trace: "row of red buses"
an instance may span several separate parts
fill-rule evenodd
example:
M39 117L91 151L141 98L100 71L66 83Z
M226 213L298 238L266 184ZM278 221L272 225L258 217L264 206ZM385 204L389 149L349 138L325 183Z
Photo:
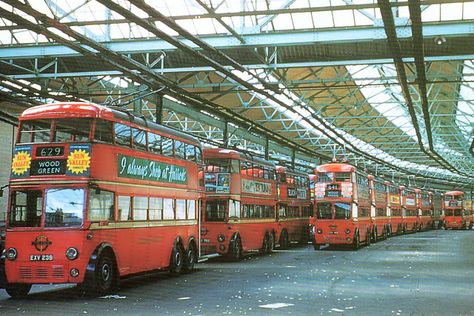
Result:
M216 253L237 260L245 253L252 252L258 252L267 253L272 251L277 242L282 249L287 248L290 242L304 240L307 235L308 219L312 211L310 205L309 179L307 175L289 171L283 167L277 167L271 163L234 150L215 148L204 150L205 167L204 174L205 196L203 203L204 214L202 219L201 236L201 248L204 254Z
M443 220L438 204L435 212L434 198L431 192L395 185L359 171L354 166L343 163L330 163L316 167L315 204L315 219L311 220L314 248L319 249L321 244L346 245L352 245L355 249L359 248L361 243L368 245L372 242L376 242L380 238L386 238L393 234L398 234L439 227ZM466 219L463 223L467 223Z
M472 229L473 223L474 221L472 213L472 201L467 199L466 198L464 192L460 191L449 191L444 194L443 199L443 209L445 217L445 229Z
M167 269L175 273L192 270L198 258L198 202L201 196L198 174L203 159L199 141L188 135L110 108L87 103L58 103L29 108L21 114L11 169L10 192L5 245L5 289L11 297L25 296L33 284L49 283L78 283L89 293L102 293L109 291L121 277L152 270Z

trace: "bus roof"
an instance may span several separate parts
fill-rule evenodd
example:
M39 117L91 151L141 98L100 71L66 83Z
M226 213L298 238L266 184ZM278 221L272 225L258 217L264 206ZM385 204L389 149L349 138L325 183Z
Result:
M240 152L232 149L218 148L205 148L203 151L204 158L223 158L221 159L229 158L241 160L246 160L259 163L265 165L275 168L275 165L271 162L256 157L249 154Z
M117 109L96 104L83 102L62 102L60 103L56 103L40 105L29 108L22 112L19 120L47 119L62 118L77 118L81 117L98 118L114 121L130 122L131 123L148 129L157 131L183 139L194 144L200 144L198 139L188 134L156 123L134 115L130 113Z
M444 195L464 195L464 192L462 191L447 191L449 192L445 192Z
M301 171L292 169L285 166L276 166L276 169L277 173L287 173L285 174L300 176L308 178L309 176L309 175Z
M315 171L318 172L352 172L356 171L356 167L352 165L345 163L327 163L329 164L324 164L316 167Z

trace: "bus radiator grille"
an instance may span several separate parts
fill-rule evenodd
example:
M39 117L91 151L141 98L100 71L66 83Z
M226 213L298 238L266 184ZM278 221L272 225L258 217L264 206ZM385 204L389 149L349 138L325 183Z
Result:
M24 266L19 268L20 275L20 279L24 280L39 279L47 279L51 277L56 279L60 278L64 278L64 270L63 266L53 266L52 268L48 267L41 267L43 266L37 267Z

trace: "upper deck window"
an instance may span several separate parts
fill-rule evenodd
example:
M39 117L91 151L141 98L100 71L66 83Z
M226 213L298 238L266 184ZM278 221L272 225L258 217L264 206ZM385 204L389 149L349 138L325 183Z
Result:
M220 159L212 158L210 159L205 159L206 168L206 172L230 173L230 159Z
M350 182L351 180L351 174L348 172L336 172L335 175L335 182Z
M61 119L55 120L55 130L53 140L53 142L85 142L89 141L89 137L92 123L92 120L88 118L71 118L67 119Z
M136 129L137 128L132 128L133 140L133 148L144 150L147 150L146 133L144 130Z
M101 120L96 120L95 131L94 140L102 142L109 143L109 144L113 142L113 131L112 133L113 128L113 124L111 121Z
M330 172L326 173L320 172L322 173L318 173L318 183L328 183L333 182L334 177L334 173Z
M175 157L183 159L185 158L185 143L182 142L178 140L175 140L175 144L174 149Z
M19 143L41 143L50 142L51 136L51 120L32 120L30 121L23 121L20 126L20 132Z
M115 137L115 144L130 147L131 143L131 130L130 126L118 123L115 123L114 127Z

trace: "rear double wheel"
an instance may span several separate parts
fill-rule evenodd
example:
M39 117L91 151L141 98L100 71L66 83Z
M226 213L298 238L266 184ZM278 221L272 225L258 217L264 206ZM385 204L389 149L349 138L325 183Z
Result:
M194 243L190 243L186 252L186 257L185 272L190 272L194 270L195 264L197 260L197 254L196 247Z
M358 229L355 233L353 241L353 249L357 250L358 249L360 248L360 239L359 232ZM367 238L367 240L370 239L370 235L368 235Z
M286 231L287 230L283 230L280 236L279 243L280 246L278 247L281 249L288 249L289 245L289 240L288 235Z
M241 259L242 257L242 245L241 241L240 236L236 236L231 242L229 248L229 250L227 256L229 259L234 260L236 261Z
M186 260L183 248L178 242L176 245L174 245L171 252L170 265L169 271L171 275L178 275L182 273L185 269L186 265Z

